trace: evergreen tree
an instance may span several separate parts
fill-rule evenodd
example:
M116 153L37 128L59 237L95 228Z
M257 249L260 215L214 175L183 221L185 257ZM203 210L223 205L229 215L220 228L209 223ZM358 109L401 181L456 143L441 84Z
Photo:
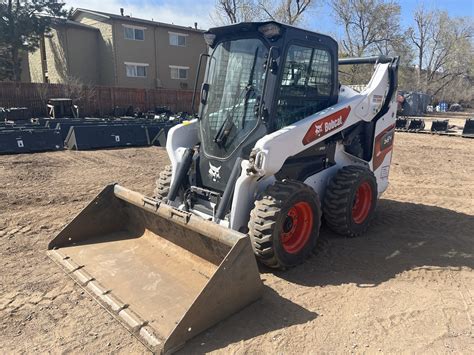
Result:
M50 27L54 17L63 17L67 15L67 11L63 9L64 3L61 3L56 0L0 0L0 80L6 79L19 81L21 76L21 53L25 53L33 51L39 48L41 39L44 34L50 31Z

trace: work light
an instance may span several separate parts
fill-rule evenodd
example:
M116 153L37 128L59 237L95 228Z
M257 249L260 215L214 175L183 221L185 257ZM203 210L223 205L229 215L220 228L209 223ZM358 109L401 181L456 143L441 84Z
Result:
M281 35L281 30L280 26L275 23L268 23L258 27L258 31L261 33L267 38L271 39L275 39Z
M204 37L206 44L212 47L215 41L216 37L216 35L212 33L206 33L205 32Z

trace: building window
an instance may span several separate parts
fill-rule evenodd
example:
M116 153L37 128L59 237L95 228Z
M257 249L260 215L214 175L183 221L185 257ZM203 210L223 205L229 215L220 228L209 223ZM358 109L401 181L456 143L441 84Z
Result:
M123 24L124 30L124 38L130 40L136 40L143 41L144 39L144 32L145 28L132 26L124 25Z
M170 45L175 46L180 46L185 47L187 42L187 38L185 38L189 35L179 33L169 32L169 41Z
M180 80L187 80L188 78L189 67L171 66L170 65L171 75L171 79Z
M150 64L142 63L133 63L125 62L126 76L129 77L143 77L143 78L147 76L147 68Z

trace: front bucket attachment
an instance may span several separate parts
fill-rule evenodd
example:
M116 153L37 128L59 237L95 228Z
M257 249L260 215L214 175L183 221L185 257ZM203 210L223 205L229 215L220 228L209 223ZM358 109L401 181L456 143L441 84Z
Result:
M474 119L467 119L465 122L465 124L462 132L462 136L468 138L474 138Z
M117 185L108 185L49 245L48 255L90 294L153 352L168 353L178 349L189 339L257 299L262 293L262 284L256 262L248 236L150 199Z
M422 119L411 119L409 122L407 129L410 132L418 132L424 129L425 125L424 120Z
M448 126L449 120L436 120L432 122L431 131L432 132L442 133L446 133L448 130Z
M397 117L396 120L396 125L395 129L401 131L405 131L407 128L408 123L408 119L404 118L401 118Z

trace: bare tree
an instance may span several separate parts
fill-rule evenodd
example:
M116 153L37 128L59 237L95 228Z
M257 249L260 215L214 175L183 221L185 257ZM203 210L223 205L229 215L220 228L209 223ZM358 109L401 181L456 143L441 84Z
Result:
M66 75L62 80L63 95L66 97L78 102L82 101L87 102L93 99L95 95L95 90L93 86L87 85L80 79L70 75Z
M352 56L360 56L377 53L383 54L387 54L392 51L391 46L395 39L400 38L399 15L400 17L400 6L396 1L372 0L331 0L330 3L333 10L336 21L344 27L344 37L341 42L343 52L347 55Z
M231 24L240 22L244 22L272 20L292 25L299 24L304 17L305 13L318 2L315 0L217 0L216 6L211 18L215 24L219 25L226 24Z
M418 72L417 79L417 86L420 87L421 83L420 75L421 73L421 68L423 68L423 64L424 55L429 37L429 33L433 23L433 14L429 12L425 9L424 5L422 3L415 12L414 16L415 28L411 27L406 31L407 37L416 48Z
M43 105L41 110L43 114L47 114L46 103L47 101L51 96L50 90L51 86L50 84L42 83L37 83L35 85L37 93L38 96Z
M417 88L436 95L444 90L448 90L447 86L462 85L468 77L473 75L474 61L473 57L474 49L472 40L474 35L474 28L472 19L466 18L450 18L447 12L437 10L429 11L420 7L415 13L414 18L415 26L408 29L408 36L417 53Z
M383 0L330 0L330 2L336 22L343 27L344 31L343 37L340 41L340 56L359 57L376 54L390 55L405 47L403 38L401 34L399 25L400 7L397 2L391 0L387 1ZM341 82L352 85L366 83L370 78L370 70L364 66L357 65L348 67L341 74Z
M211 20L217 25L236 24L234 23L256 21L263 19L263 14L260 7L256 5L255 0L217 0L214 11L211 15Z
M308 10L316 4L316 1L312 0L282 0L278 1L266 0L259 0L258 5L269 19L284 23L291 25L295 25L301 22L306 11Z

